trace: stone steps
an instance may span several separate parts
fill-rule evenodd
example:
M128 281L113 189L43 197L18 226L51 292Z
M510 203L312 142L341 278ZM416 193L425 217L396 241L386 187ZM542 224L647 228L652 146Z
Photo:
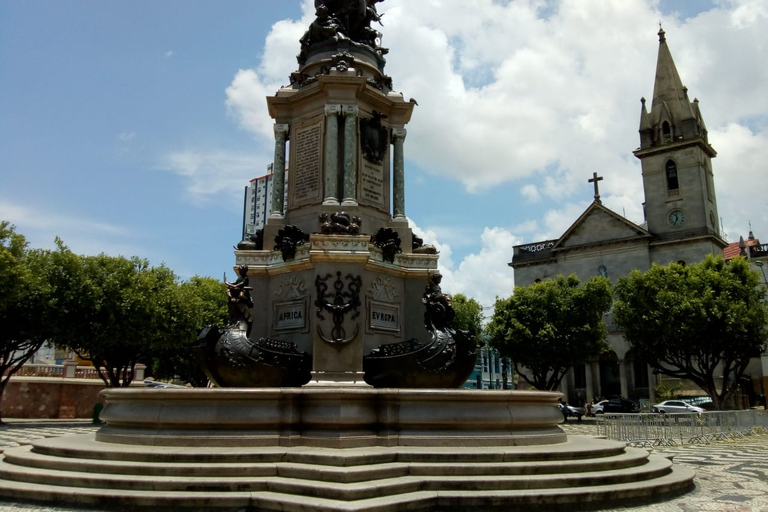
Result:
M64 502L71 504L124 510L152 508L181 509L186 511L237 510L255 510L289 512L398 512L414 510L466 510L472 508L487 510L507 510L511 507L524 507L529 510L552 510L561 507L566 510L577 510L582 503L591 508L629 500L634 504L680 493L690 489L693 472L686 468L677 468L668 474L653 481L637 482L570 489L530 489L479 493L472 491L426 491L347 502L314 497L309 499L305 497L272 492L211 492L201 493L156 491L151 493L117 489L108 491L83 488L68 488L47 484L34 484L0 481L0 494L10 499L43 501L51 503Z
M119 489L177 491L271 491L297 495L317 496L340 500L357 500L384 495L402 494L422 490L505 490L529 488L562 488L645 480L662 476L670 470L671 462L663 458L655 458L640 466L594 472L521 475L413 475L387 477L375 474L376 479L346 483L328 481L323 478L323 467L316 468L312 479L282 476L199 476L193 469L186 474L162 476L140 474L141 468L138 464L126 474L107 474L22 466L0 462L0 479L29 482L55 481L62 486Z
M411 475L418 476L442 475L447 476L518 475L547 473L589 472L630 467L643 464L647 461L647 451L640 449L615 450L596 458L534 461L499 461L498 453L485 452L486 460L477 462L449 461L450 464L435 462L421 462L417 459L433 459L435 455L404 453L386 456L387 462L379 462L374 454L362 459L353 455L354 461L346 460L346 465L326 465L314 458L314 462L291 462L294 457L289 453L285 453L281 462L244 462L239 460L230 462L192 462L124 460L104 460L102 452L95 453L84 450L47 450L45 446L37 445L34 450L29 446L8 450L5 455L5 461L12 465L34 468L107 474L132 474L160 476L233 476L264 477L277 476L310 480L314 479L345 483ZM475 453L473 458L481 457L483 453ZM307 456L300 456L300 460L308 460ZM396 458L398 462L388 462L391 458Z
M117 499L122 507L161 507L235 510L245 508L302 512L307 510L376 512L427 509L434 507L492 507L519 504L589 503L596 499L652 498L690 488L693 475L685 468L674 467L669 459L611 441L574 436L561 445L485 447L376 447L349 449L294 447L249 448L159 447L100 443L90 434L37 441L30 446L7 449L0 465L0 496L13 499L54 501L99 506Z

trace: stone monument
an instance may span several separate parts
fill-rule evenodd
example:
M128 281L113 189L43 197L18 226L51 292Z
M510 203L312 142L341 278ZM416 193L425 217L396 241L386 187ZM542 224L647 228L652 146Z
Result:
M202 334L199 357L211 380L219 386L264 387L314 385L371 385L377 387L441 388L461 386L472 372L475 362L475 341L451 329L448 316L452 314L449 297L440 292L436 250L414 236L405 215L404 152L407 125L416 104L392 90L392 79L384 73L386 49L380 46L381 34L374 28L381 18L375 1L324 1L316 1L316 18L301 39L298 70L290 75L290 83L266 100L275 124L274 182L271 213L261 234L238 245L236 264L249 281L252 317L247 334L245 322L234 322L224 333L212 328ZM284 172L290 144L289 173ZM287 185L287 205L283 203Z
M405 128L414 106L392 91L392 81L383 73L385 49L379 44L377 0L316 0L317 17L301 40L300 66L289 85L267 100L275 123L275 208L262 233L241 243L236 255L239 278L226 284L231 323L226 329L208 328L201 333L198 353L209 376L222 387L202 389L107 389L101 418L107 423L94 434L49 439L5 450L0 465L0 497L84 505L113 510L147 509L312 512L399 512L405 510L448 510L573 509L624 500L658 499L691 488L693 473L661 456L619 442L583 437L568 438L558 425L557 392L447 389L460 385L474 366L474 342L450 328L453 309L436 271L437 255L413 236L405 217L403 184ZM288 205L283 205L287 140L291 141Z

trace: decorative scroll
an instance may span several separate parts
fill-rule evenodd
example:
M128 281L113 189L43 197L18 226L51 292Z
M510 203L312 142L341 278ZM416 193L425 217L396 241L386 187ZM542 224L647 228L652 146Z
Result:
M557 240L553 240L549 241L541 242L520 246L518 250L533 253L540 252L551 249L556 244Z
M333 277L330 273L323 277L317 276L316 281L317 298L315 302L317 309L316 316L322 320L326 320L322 313L331 312L333 325L330 337L326 336L318 323L317 330L320 338L332 345L343 345L353 340L359 332L359 323L355 322L355 329L353 334L348 337L343 325L346 315L351 312L351 320L358 318L360 314L360 300L359 295L362 284L361 275L355 276L348 274L346 278L347 282L346 291L340 270L336 275L333 292L329 292L327 282Z

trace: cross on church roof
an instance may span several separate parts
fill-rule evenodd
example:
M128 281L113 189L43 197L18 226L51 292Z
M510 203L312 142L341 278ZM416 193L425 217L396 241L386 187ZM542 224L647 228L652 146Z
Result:
M602 204L600 199L599 188L598 182L603 180L603 177L599 177L597 173L593 171L593 178L587 181L594 184L594 199L598 204Z

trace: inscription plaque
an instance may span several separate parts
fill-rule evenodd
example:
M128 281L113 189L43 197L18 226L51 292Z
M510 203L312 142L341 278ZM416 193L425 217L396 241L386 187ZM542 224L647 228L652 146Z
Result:
M274 306L274 315L273 330L277 331L294 330L302 330L306 328L307 324L307 304L306 300L300 300L298 301L291 301L276 303Z
M362 158L361 173L361 192L359 196L359 201L368 205L377 207L381 209L386 209L386 201L385 188L386 182L384 170L384 166L371 163Z
M370 329L395 333L400 331L400 312L399 305L393 304L389 304L371 300L368 304L369 322Z
M293 156L291 166L292 184L290 188L291 206L296 207L319 202L322 198L322 184L321 180L322 160L322 124L318 123L305 127L297 128L291 143Z

